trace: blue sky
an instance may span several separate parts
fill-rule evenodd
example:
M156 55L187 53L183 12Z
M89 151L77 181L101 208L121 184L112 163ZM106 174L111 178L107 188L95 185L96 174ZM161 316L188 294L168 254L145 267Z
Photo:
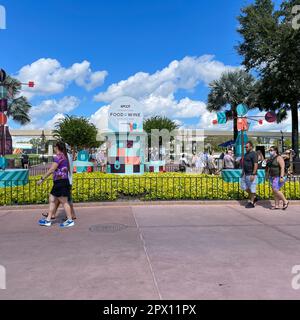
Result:
M160 114L168 116L184 126L201 128L211 122L211 117L204 111L208 91L207 84L213 79L218 78L221 72L239 66L241 61L234 48L239 39L237 32L237 18L241 7L252 2L251 0L236 0L232 1L218 0L122 0L53 0L49 1L23 0L0 0L0 4L5 6L7 13L7 30L0 30L0 37L2 45L1 56L1 67L22 81L35 80L37 87L30 92L25 88L24 94L28 96L33 106L31 128L49 127L64 113L88 116L101 128L111 101L118 96L124 94L130 95L144 103L146 116ZM12 122L11 127L20 127Z

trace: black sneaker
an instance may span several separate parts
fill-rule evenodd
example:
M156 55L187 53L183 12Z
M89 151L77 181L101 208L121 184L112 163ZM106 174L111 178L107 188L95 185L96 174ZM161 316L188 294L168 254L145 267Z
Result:
M255 206L252 202L248 202L248 204L244 207L247 208L255 208Z

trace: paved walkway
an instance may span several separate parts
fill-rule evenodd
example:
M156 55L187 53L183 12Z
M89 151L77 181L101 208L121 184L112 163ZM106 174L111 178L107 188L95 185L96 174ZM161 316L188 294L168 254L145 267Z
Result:
M60 230L58 224L62 220L63 212L51 228L42 228L37 225L41 209L0 210L0 264L6 268L7 278L7 290L0 290L0 299L250 299L300 299L300 290L294 290L291 285L293 276L292 267L300 264L300 206L291 206L287 212L272 212L263 207L248 210L239 205L174 205L110 206L77 208L78 221L75 227L67 230Z

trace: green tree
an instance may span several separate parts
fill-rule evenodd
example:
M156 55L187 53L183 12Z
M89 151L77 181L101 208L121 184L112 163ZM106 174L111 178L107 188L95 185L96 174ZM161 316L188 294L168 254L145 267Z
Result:
M144 120L143 126L144 130L144 131L151 135L151 129L156 129L161 130L166 129L171 132L172 131L178 129L179 126L172 120L166 117L157 116L153 116L153 117Z
M210 83L210 91L208 96L208 100L207 109L211 112L216 112L223 111L230 107L229 116L234 119L233 124L234 139L236 139L238 135L237 124L237 106L242 103L246 104L250 108L256 108L255 100L256 102L256 81L254 77L248 73L243 70L235 70L237 71L226 72L221 75L221 78Z
M63 141L69 144L74 152L81 149L99 147L101 143L97 139L97 129L94 124L90 123L89 120L83 117L69 116L67 115L66 117L58 121L55 125L55 130L53 130L53 136L58 139Z
M29 113L31 106L26 97L22 96L20 96L21 92L21 82L16 79L12 77L8 76L7 76L3 84L4 86L8 91L8 107L7 116L22 125L26 124L30 122L30 118Z
M32 144L33 148L36 152L38 155L38 150L41 145L41 139L39 138L33 138L29 140L29 143Z
M256 0L254 4L244 7L241 14L238 19L240 24L238 31L241 35L243 40L237 47L238 51L244 58L243 63L248 70L256 70L260 79L257 93L257 103L261 110L265 110L284 111L279 113L278 122L285 118L289 109L291 111L292 119L292 145L298 157L299 153L299 143L298 112L300 97L299 86L300 88L300 66L299 62L300 50L300 29L297 30L292 27L293 14L292 16L292 6L300 4L300 0L289 0L283 1L279 10L275 10L274 5L271 0Z
M170 132L179 128L179 126L172 120L166 117L156 116L154 116L144 120L143 125L144 131L147 133L148 137L148 146L151 146L151 130L156 129L161 131L161 130L165 129L169 131ZM159 143L159 148L162 144L162 139L160 136ZM150 159L150 150L148 147L148 156ZM174 138L175 137L171 137L171 142Z

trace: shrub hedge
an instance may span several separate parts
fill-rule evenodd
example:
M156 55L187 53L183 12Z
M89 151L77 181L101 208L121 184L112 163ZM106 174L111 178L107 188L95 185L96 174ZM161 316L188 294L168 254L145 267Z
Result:
M222 180L221 177L195 174L169 173L150 173L139 176L122 176L98 173L91 173L75 174L73 178L73 186L72 190L74 202L101 201L114 201L120 199L163 200L234 200L245 199L247 194L240 189L239 183L227 183ZM27 204L34 204L47 203L49 194L52 187L52 180L49 178L41 187L36 184L40 177L30 177L29 183L24 186L0 188L0 205ZM290 199L300 199L300 187L299 178L286 183L284 189L286 196ZM272 198L272 192L269 183L267 182L258 186L258 194L263 199L268 199Z

